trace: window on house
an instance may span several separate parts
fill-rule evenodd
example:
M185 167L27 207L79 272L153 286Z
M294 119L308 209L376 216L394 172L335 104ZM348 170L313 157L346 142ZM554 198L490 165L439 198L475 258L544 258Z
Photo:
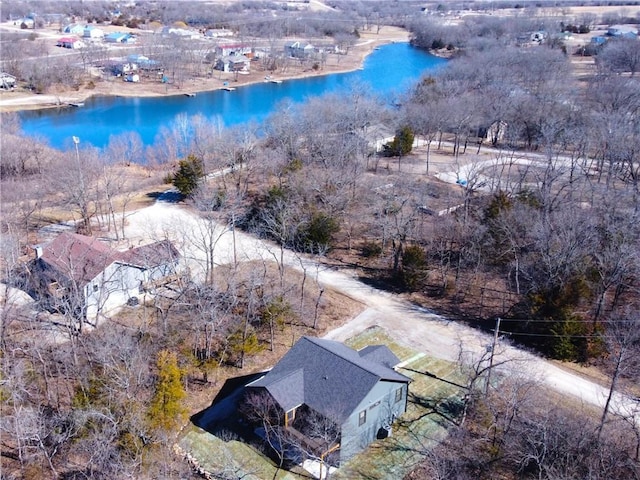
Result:
M395 393L395 401L396 403L402 400L403 388L401 387L397 389Z
M366 410L364 410L360 412L359 417L359 426L364 425L362 424L366 423Z
M98 286L99 285L95 284L93 286L93 291L96 292L98 291Z

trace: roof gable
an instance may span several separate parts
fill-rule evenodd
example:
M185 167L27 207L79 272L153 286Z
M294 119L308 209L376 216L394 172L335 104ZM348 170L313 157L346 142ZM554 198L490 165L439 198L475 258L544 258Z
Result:
M130 249L124 252L120 252L117 256L119 261L132 265L144 268L149 268L174 263L179 257L179 253L169 240L163 240L157 242Z

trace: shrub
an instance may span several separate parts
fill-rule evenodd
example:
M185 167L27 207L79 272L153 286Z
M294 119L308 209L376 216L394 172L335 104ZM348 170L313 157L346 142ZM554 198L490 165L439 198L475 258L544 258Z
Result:
M276 325L280 328L284 327L286 323L291 322L296 319L296 315L291 305L283 296L279 295L272 300L266 305L263 308L260 314L261 320L265 325Z
M402 265L400 271L400 278L403 284L408 290L413 291L419 290L422 285L427 273L427 261L425 252L419 245L412 245L405 248L402 254Z
M361 249L361 253L363 257L368 258L377 257L382 254L382 246L374 241L368 241L363 244Z
M340 228L338 219L323 212L315 212L307 222L300 226L297 233L299 248L306 252L321 253L326 252L331 246L334 234L338 232Z

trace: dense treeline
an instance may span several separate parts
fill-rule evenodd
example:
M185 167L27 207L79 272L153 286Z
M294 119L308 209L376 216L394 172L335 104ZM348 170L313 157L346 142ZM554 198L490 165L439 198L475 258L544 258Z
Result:
M584 360L599 353L597 337L601 327L599 321L637 298L637 212L636 151L638 126L635 116L640 85L631 77L607 70L609 56L604 50L599 73L585 84L574 81L566 55L547 47L523 50L510 47L485 48L479 51L467 48L463 58L455 59L442 74L422 81L408 102L407 114L416 119L417 132L427 136L445 131L452 135L454 156L478 132L493 132L488 140L499 148L489 180L481 165L467 171L464 208L456 223L462 224L461 237L446 239L451 247L444 252L433 249L434 238L420 239L429 258L441 265L445 260L453 271L472 270L477 275L502 273L505 286L518 295L518 301L497 314L522 319L507 326L519 339L559 358ZM522 149L540 152L539 163L518 161ZM444 275L442 289L450 288Z
M585 419L590 414L561 406L551 406L549 401L540 396L539 386L529 382L509 380L499 390L473 404L464 424L451 426L447 439L434 448L427 448L429 439L425 439L426 460L405 478L410 479L466 480L472 478L546 479L587 478L591 479L624 478L639 478L637 430L622 427L607 429L605 434L598 438L596 423ZM434 408L434 414L446 417L446 409L441 406Z

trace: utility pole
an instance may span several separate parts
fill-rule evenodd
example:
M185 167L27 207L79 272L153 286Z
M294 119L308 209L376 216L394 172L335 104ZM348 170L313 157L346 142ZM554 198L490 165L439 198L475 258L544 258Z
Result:
M487 374L485 388L485 396L487 396L489 391L491 371L493 366L494 355L498 339L501 320L499 316L496 321L496 326L494 332L494 337L493 342L491 346L491 352Z

